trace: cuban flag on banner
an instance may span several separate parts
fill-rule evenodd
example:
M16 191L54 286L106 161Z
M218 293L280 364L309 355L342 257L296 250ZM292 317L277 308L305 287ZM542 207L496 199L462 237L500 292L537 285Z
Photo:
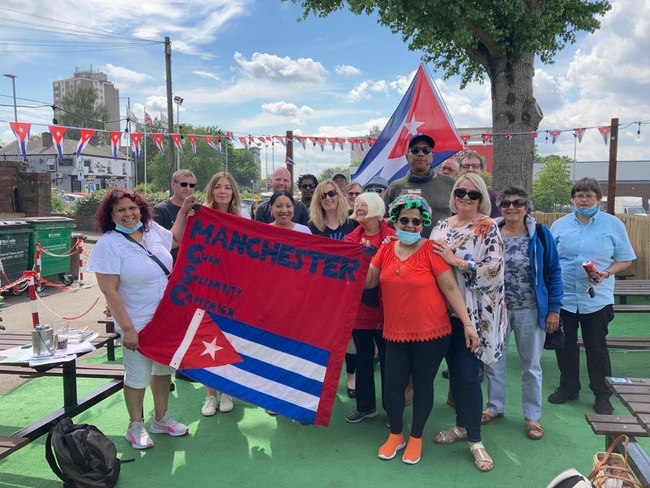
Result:
M212 139L212 136L208 135L204 135L201 137L203 137L207 144L219 153L221 153L220 152L215 143Z
M277 140L284 146L286 146L287 138L283 136L281 136L275 135L277 136L272 136Z
M408 164L405 157L408 149L408 141L415 133L426 133L435 139L434 158L432 166L436 166L462 149L463 145L451 118L425 66L421 63L412 82L396 110L370 150L368 151L359 168L352 179L363 185L378 175L390 182L405 175L408 169Z
M81 154L87 145L90 140L94 135L97 131L94 129L80 129L80 139L77 146L76 153L77 159Z
M109 131L109 135L111 143L111 151L115 161L117 160L119 148L119 144L122 136L122 132L120 131Z
M332 150L335 150L336 148L337 139L335 138L327 138L327 141L331 144L332 148Z
M576 136L579 143L581 143L585 132L586 130L586 128L577 128L575 129L574 130L575 136Z
M338 143L341 150L343 151L344 149L345 144L347 140L344 138L337 138L337 143Z
M552 144L556 144L555 143L562 132L561 130L552 130L550 132Z
M216 149L218 154L221 155L222 153L222 143L221 136L217 136L215 137L216 141Z
M295 166L295 161L294 163L293 159L288 156L287 155L285 161L287 165Z
M189 134L191 135L187 135L188 138L192 149L193 155L196 156L197 149L196 146L196 137L197 136Z
M166 292L151 321L139 334L139 351L148 358L175 367L191 378L234 397L298 421L325 426L329 423L339 384L345 353L361 297L370 259L361 246L282 229L202 207L188 221ZM298 287L258 287L265 282L300 283ZM309 327L305 327L304 316L310 316Z
M48 126L50 133L52 137L53 143L58 155L59 161L63 161L63 139L67 128L53 125Z
M9 122L11 128L17 140L17 143L19 146L24 159L27 160L27 143L29 139L31 124L29 123Z
M163 134L161 133L152 133L151 136L154 141L154 142L163 156L165 155L164 150L163 138Z
M306 143L307 137L303 136L295 136L295 137L299 142L302 145L303 149L306 149Z
M170 136L176 148L181 154L183 153L182 142L180 134L176 133L171 133Z
M140 152L143 133L137 132L131 132L130 135L131 144L134 151L135 158L136 162L138 161Z
M242 136L243 137L239 137L239 140L242 145L245 149L247 149L249 148L249 144L247 138Z

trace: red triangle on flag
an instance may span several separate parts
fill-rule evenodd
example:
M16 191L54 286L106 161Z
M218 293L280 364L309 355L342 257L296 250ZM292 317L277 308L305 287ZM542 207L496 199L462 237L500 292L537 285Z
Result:
M200 321L196 330L193 336L188 337L192 331L192 323L184 340L179 349L181 349L188 339L192 340L182 356L178 369L200 369L227 365L244 361L226 337L217 324L210 315L201 310L197 310L192 321L199 319Z

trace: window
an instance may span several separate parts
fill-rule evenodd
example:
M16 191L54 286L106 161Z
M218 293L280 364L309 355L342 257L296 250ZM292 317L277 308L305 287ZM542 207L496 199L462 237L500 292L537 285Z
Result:
M65 158L58 164L61 166L73 166L73 159L71 158Z
M54 158L48 158L46 162L47 166L47 171L50 172L55 172L56 170L56 159Z

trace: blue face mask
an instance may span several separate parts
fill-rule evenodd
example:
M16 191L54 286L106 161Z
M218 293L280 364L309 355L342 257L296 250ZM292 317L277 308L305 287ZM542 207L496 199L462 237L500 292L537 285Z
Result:
M409 232L402 230L396 230L396 234L399 239L403 244L407 245L411 245L417 242L421 237L420 232Z
M574 207L574 211L578 213L583 216L587 217L591 216L597 212L598 210L598 205L595 205L587 209L581 209L575 206Z
M132 234L141 228L143 225L141 221L139 221L133 228L129 229L126 228L118 224L115 224L115 230L126 234Z

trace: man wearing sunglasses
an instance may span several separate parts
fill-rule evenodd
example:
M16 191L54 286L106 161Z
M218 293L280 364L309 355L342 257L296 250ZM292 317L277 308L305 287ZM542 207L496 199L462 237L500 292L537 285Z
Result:
M291 175L287 168L282 167L275 170L272 175L271 183L273 191L285 190L293 194L293 185L291 179ZM309 210L305 203L299 201L295 201L294 210L294 215L291 220L292 222L306 226L309 220ZM261 222L270 223L274 222L274 218L271 213L269 205L269 200L266 200L257 207L254 220Z
M300 175L298 181L298 186L300 190L301 196L301 200L308 209L310 207L314 191L318 184L318 180L314 175L308 174Z
M469 151L463 157L460 161L460 174L466 174L471 172L481 176L484 170L484 162L482 157L477 152ZM488 188L488 193L490 197L491 209L490 217L493 218L501 217L501 213L497 204L498 197L498 193Z
M182 169L175 172L172 176L171 186L173 193L170 198L154 206L154 220L160 225L168 230L172 228L185 199L194 195L197 180L193 172L187 169ZM178 251L178 247L170 251L175 263Z
M431 165L433 161L433 149L435 145L434 139L426 134L415 134L409 141L406 157L409 167L407 175L392 182L384 193L384 201L388 206L398 197L405 194L413 194L418 195L425 199L431 208L431 225L423 226L422 236L428 238L433 227L439 219L451 216L449 205L450 194L455 183L453 179L434 171Z
M363 187L363 192L374 192L383 198L385 191L388 187L388 184L386 180L380 176L375 176L367 183Z

